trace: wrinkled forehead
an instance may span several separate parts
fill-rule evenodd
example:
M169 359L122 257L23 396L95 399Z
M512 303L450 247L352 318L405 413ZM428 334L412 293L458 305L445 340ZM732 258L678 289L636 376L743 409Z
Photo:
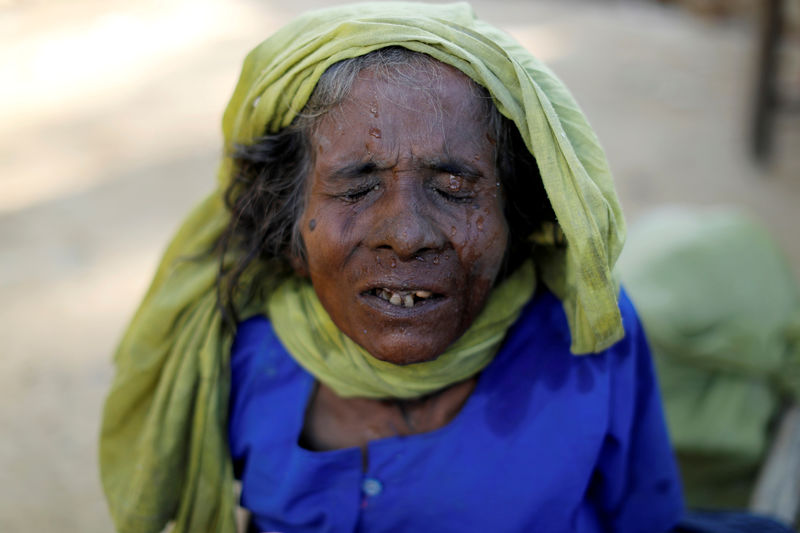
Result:
M427 62L422 64L400 65L390 71L384 68L365 68L358 73L348 91L338 104L321 117L311 142L324 149L337 149L351 144L346 138L368 133L364 138L368 151L395 149L401 151L404 144L414 144L414 152L433 150L443 152L473 150L476 157L493 159L494 133L485 99L473 81L456 69L438 62Z
M493 143L497 136L495 120L497 113L489 93L461 71L424 54L398 47L377 50L363 56L345 60L330 67L320 79L303 115L310 117L313 122L311 129L312 137L319 132L319 125L334 122L339 134L346 134L354 121L359 119L383 123L383 133L389 135L406 134L412 130L429 135L443 134L449 129L448 135L454 142L462 135L456 135L466 122L480 123L480 138L490 137ZM381 119L381 113L390 113L393 119L388 123Z

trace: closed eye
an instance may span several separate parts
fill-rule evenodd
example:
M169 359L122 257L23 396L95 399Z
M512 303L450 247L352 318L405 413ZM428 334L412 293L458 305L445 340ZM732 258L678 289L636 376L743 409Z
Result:
M447 173L440 173L433 179L431 184L433 189L437 195L452 203L464 203L470 201L474 196L474 184L475 178L471 176L466 176L459 172L454 171Z
M375 191L379 189L379 184L362 187L358 187L347 191L343 193L339 196L341 199L349 203L353 203L367 196L370 192Z
M460 192L456 193L449 190L436 187L432 188L436 194L449 202L454 203L466 203L472 200L474 196L471 192Z

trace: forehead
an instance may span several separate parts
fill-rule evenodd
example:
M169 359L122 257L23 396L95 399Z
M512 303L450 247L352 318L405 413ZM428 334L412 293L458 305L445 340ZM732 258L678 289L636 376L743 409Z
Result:
M377 144L388 150L398 143L408 142L431 150L485 150L493 145L488 124L490 100L472 80L457 69L434 60L426 62L366 68L358 73L350 89L339 105L321 118L316 129L315 141L322 149L340 147L366 134L369 145Z

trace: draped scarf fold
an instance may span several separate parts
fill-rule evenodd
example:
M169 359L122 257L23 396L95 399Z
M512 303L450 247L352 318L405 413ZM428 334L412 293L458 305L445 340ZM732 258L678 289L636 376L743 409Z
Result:
M269 316L278 337L296 361L313 375L343 397L400 398L414 398L431 393L473 376L490 363L500 345L508 328L513 324L532 295L535 287L535 276L531 260L526 262L493 290L485 307L465 333L434 361L403 366L398 366L375 359L338 329L316 296L313 287L304 280L292 278L280 285L269 297L267 307Z
M475 18L468 4L427 4L378 2L337 7L308 13L289 24L256 47L245 60L239 81L222 120L226 154L231 154L233 145L250 143L259 136L287 126L309 98L320 75L333 63L388 46L401 46L431 56L462 71L489 91L498 110L513 121L536 161L563 240L553 239L554 231L532 234L534 267L540 280L561 299L571 329L573 353L597 352L611 345L624 335L616 299L617 287L611 272L624 240L624 223L604 153L580 109L554 74L504 33ZM234 532L233 472L226 441L231 334L222 325L214 294L219 258L203 254L212 247L230 220L222 196L232 176L233 162L227 155L219 165L217 189L190 213L166 250L152 283L115 353L116 374L104 408L100 440L101 477L116 528L123 532L158 532L171 520L176 532ZM242 315L268 312L265 298L240 303Z

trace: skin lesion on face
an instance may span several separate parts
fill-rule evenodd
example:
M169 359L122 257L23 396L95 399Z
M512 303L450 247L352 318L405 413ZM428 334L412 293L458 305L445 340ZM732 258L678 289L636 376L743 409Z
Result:
M377 359L400 365L434 360L465 332L483 308L502 264L508 241L508 229L499 192L494 146L474 85L462 72L443 64L433 64L427 69L397 67L406 83L396 84L368 69L362 70L342 104L321 119L312 138L314 161L307 183L307 204L300 225L306 256L302 271L307 272L323 306L342 331Z

